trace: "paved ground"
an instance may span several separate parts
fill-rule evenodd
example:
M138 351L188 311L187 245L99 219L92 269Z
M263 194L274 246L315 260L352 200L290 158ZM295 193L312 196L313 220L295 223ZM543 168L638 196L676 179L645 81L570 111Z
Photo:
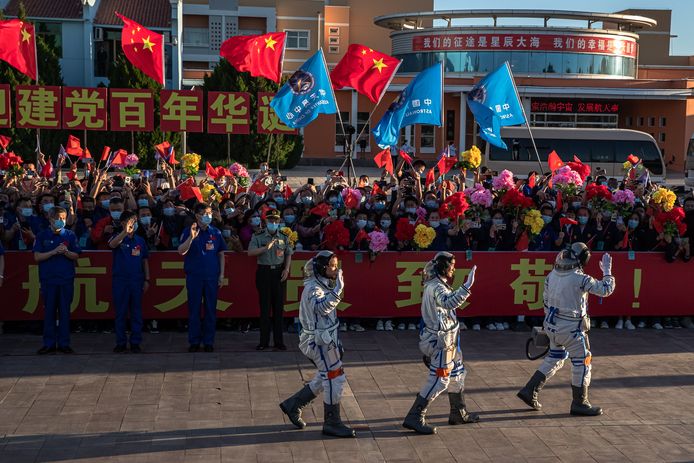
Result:
M305 412L309 427L301 432L288 425L276 403L297 389L312 373L310 364L301 357L292 334L289 352L254 352L258 333L219 333L216 353L185 354L185 335L177 333L146 335L143 355L111 354L112 334L74 334L73 345L79 354L38 357L32 354L41 342L37 336L3 335L0 340L0 386L0 461L5 462L218 462L419 461L436 462L545 462L694 461L694 330L620 332L600 329L593 333L594 369L593 402L604 407L607 413L599 418L573 418L568 415L570 396L568 364L543 391L544 412L527 411L513 395L538 365L522 358L525 333L465 332L462 345L467 359L469 408L481 413L481 423L454 428L446 425L448 403L444 396L431 407L430 420L440 426L438 436L416 436L399 426L426 374L419 360L414 332L379 332L349 333L344 336L348 382L342 413L358 431L358 440L323 439L317 417L323 413L320 402Z

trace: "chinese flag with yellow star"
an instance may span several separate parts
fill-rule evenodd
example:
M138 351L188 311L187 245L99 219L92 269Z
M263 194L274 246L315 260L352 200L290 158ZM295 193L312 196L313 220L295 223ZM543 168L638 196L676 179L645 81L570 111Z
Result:
M281 78L282 66L286 36L286 32L273 32L262 35L236 36L228 39L221 45L220 56L224 58L235 68L241 72L248 72L255 77L261 76L279 83Z
M6 62L33 80L38 80L37 70L36 49L35 33L33 24L17 19L0 21L0 59Z
M402 61L359 44L351 44L344 56L332 71L330 77L334 88L353 87L357 92L367 96L374 104L379 101Z
M164 42L162 34L158 34L131 20L117 13L115 13L124 23L121 40L122 40L122 48L129 61L137 68L160 84L164 86L164 73L163 48Z

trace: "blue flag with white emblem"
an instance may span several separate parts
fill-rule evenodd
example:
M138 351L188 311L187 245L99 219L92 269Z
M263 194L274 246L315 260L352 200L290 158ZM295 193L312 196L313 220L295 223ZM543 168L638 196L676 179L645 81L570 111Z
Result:
M416 124L424 124L438 126L442 126L443 74L442 64L439 63L424 70L417 75L398 96L372 131L375 140L381 149L398 145L400 129L404 127Z
M270 103L279 118L283 123L292 128L303 128L315 119L320 113L333 114L337 112L337 107L322 48L298 69L281 88Z
M508 61L494 71L490 73L474 86L467 96L467 101L471 111L480 127L480 136L488 142L498 147L508 149L503 141L500 134L500 127L518 125L526 122L523 110L516 91L515 86L508 63Z

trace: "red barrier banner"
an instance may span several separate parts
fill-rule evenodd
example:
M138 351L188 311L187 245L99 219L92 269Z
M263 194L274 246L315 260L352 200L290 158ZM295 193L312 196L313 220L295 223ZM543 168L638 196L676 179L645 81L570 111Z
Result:
M150 131L154 130L154 100L152 90L136 89L110 89L110 109L111 131Z
M160 130L172 132L203 132L203 92L191 90L161 90L160 95Z
M16 128L60 129L61 124L61 87L57 86L40 86L18 85L16 88Z
M0 84L0 128L11 128L11 92L9 84Z
M456 271L454 287L461 286L473 264L478 267L472 294L460 312L464 316L482 316L543 315L543 280L551 269L555 253L480 252L471 254L456 253ZM348 252L341 255L345 281L345 300L339 305L342 317L419 317L422 293L421 270L434 253L426 252L382 253L371 263L368 254ZM637 253L632 261L627 253L615 253L613 271L616 278L616 292L611 296L602 300L591 295L589 302L589 313L593 316L615 316L690 315L694 313L694 303L685 289L690 280L692 264L665 262L661 253ZM187 318L187 300L182 257L174 252L155 252L150 255L151 288L144 296L143 309L145 319ZM76 319L114 318L114 308L111 298L111 253L106 251L83 252L77 263L72 317ZM7 320L41 319L43 315L37 266L30 252L7 252L5 279L0 291L0 298L3 302L0 319ZM217 307L219 317L257 317L259 313L257 293L255 289L255 259L242 254L226 253L226 285L220 289ZM313 253L295 253L286 287L286 313L291 316L296 315L303 286L302 268ZM598 268L599 254L595 254L589 263L587 273L600 278L601 274Z
M63 112L62 124L64 129L82 130L107 130L107 100L108 88L91 88L63 87L63 100L62 104Z
M207 129L207 133L227 134L250 134L250 94L245 92L221 92L211 91L207 93L208 100Z

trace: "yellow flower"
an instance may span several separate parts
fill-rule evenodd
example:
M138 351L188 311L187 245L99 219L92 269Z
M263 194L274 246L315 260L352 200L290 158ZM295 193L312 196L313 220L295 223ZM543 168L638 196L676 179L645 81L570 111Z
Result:
M626 170L628 170L632 168L632 164L628 161L627 161L623 163L623 168Z
M425 249L429 247L432 243L436 236L436 233L434 229L423 224L416 225L415 232L414 241L417 246L421 249Z
M524 219L524 223L530 230L531 234L535 235L540 233L540 232L544 226L544 222L541 216L540 211L533 209L526 213Z
M663 211L668 212L674 207L675 202L677 198L675 193L666 188L660 187L653 193L652 200L655 204L663 209Z
M468 167L473 169L479 167L481 163L481 151L474 145L469 149L462 153L462 160L467 163Z
M200 188L202 196L204 201L207 202L209 201L210 197L216 194L216 192L215 188L211 185L206 183Z
M287 236L290 244L293 248L298 240L298 236L297 232L293 231L288 227L282 227L281 232Z

